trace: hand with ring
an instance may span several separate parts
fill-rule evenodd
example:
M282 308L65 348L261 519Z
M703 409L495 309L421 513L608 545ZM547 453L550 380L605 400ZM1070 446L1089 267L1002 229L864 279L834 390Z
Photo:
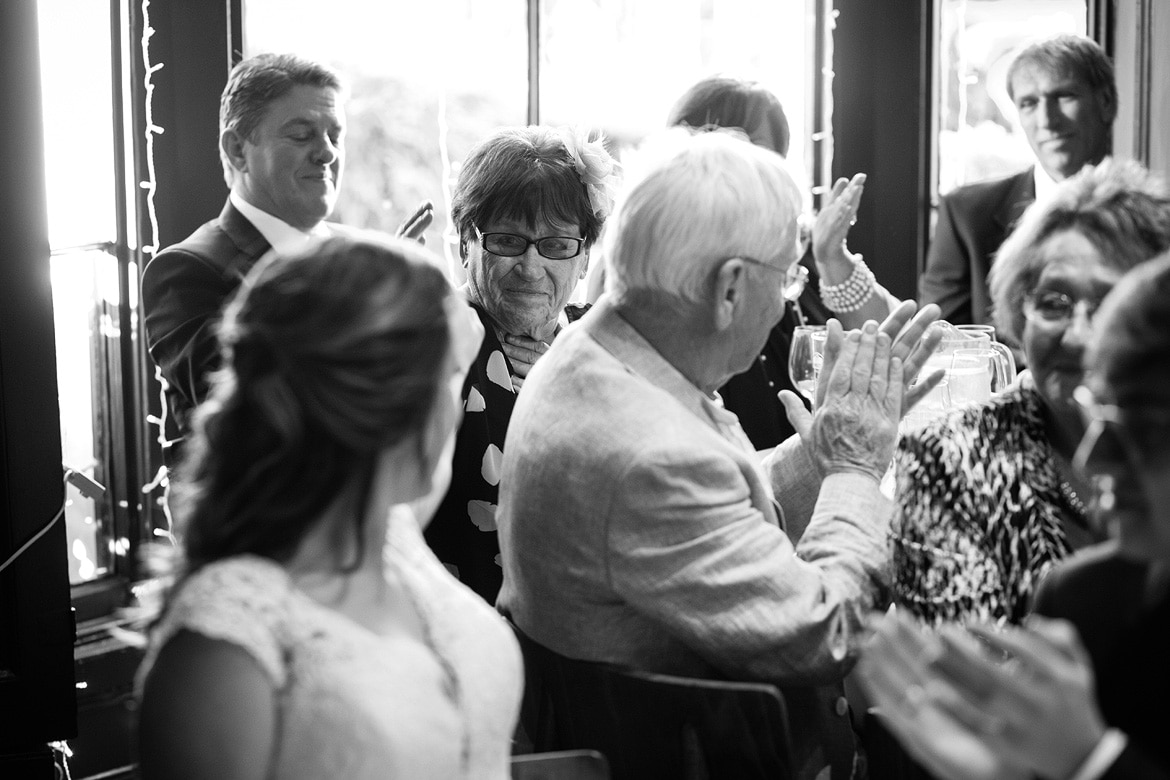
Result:
M863 689L874 706L871 710L899 740L907 752L935 776L959 780L1005 780L1032 777L1026 766L1000 753L988 742L985 734L953 713L954 702L965 694L935 668L934 663L946 650L938 634L894 611L883 616L875 616L870 622L871 635L862 647L857 673Z

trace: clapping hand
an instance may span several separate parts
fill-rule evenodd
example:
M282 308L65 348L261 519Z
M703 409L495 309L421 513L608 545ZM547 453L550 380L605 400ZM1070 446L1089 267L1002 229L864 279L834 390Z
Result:
M396 237L416 240L421 244L425 244L424 232L432 224L434 207L432 201L426 200L417 207L414 213L401 224L396 233Z
M850 228L855 222L867 174L858 173L852 179L838 178L813 222L812 235L812 250L819 271L829 284L840 284L852 273L854 257L846 248L846 239Z
M934 666L952 681L961 694L946 703L951 713L981 735L984 741L994 752L1042 777L1071 777L1102 737L1106 728L1097 706L1092 663L1074 627L1066 621L1031 616L1025 628L970 625L968 629L983 645L959 628L951 627L942 635L948 651L940 655Z
M902 416L941 381L944 372L936 371L918 381L920 371L939 343L941 333L929 327L941 316L937 305L929 304L919 311L914 301L905 301L876 328L876 334L885 336L889 343L888 361L898 360L901 380L897 385L899 400L896 411L895 425ZM839 322L830 319L821 372L816 391L816 409L821 408L829 388L829 381L842 349L845 337ZM804 441L810 441L814 416L807 411L799 397L790 391L784 390L779 395L792 425ZM887 381L883 389L888 392L894 385ZM884 473L888 459L879 473ZM855 352L850 360L857 358Z
M881 720L911 756L935 776L955 780L1004 780L1032 777L1026 766L1012 760L987 742L979 731L953 713L953 701L962 700L963 694L948 677L939 674L933 665L949 651L938 635L894 611L870 621L871 637L863 644L856 675L873 706L869 712Z

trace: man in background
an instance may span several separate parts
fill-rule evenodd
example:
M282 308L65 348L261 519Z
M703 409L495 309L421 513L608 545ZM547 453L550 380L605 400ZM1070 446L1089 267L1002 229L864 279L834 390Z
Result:
M1100 46L1088 38L1072 35L1062 35L1029 45L1017 55L1007 73L1007 87L1037 164L1013 176L961 187L941 198L937 225L919 287L919 304L938 303L942 318L956 324L992 322L987 276L995 253L1027 206L1048 194L1059 182L1077 173L1085 164L1097 164L1110 152L1112 137L1111 127L1117 111L1117 92L1112 65Z
M141 286L148 349L164 380L164 462L176 464L193 410L207 395L209 374L220 365L215 330L224 304L250 270L267 252L289 253L316 237L323 237L342 228L326 221L336 204L344 167L345 149L344 89L340 77L326 66L293 55L260 54L234 66L221 97L219 148L229 195L220 216L197 229L189 238L160 252L144 269ZM417 238L432 219L428 202L399 230L402 235Z

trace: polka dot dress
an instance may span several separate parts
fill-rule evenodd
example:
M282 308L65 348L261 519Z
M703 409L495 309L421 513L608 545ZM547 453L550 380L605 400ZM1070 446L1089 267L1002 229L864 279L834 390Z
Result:
M426 540L440 560L465 584L493 605L502 582L496 521L498 490L505 437L517 393L512 381L512 367L495 333L494 325L482 308L472 304L484 325L485 339L463 387L464 418L456 438L451 487L425 532ZM565 311L570 323L584 314L587 307L569 306Z

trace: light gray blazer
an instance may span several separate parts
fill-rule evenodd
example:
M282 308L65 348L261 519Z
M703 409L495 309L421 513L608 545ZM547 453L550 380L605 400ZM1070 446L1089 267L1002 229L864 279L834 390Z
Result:
M821 476L795 436L778 447L762 467L737 440L745 437L735 418L678 373L604 298L587 316L561 334L527 379L511 419L504 450L498 521L505 579L497 606L533 639L564 655L674 674L775 682L784 689L789 706L797 764L809 778L831 764L834 778L850 776L855 746L840 682L852 666L863 613L872 606L887 572L887 537L891 508L873 479L853 473ZM774 491L792 534L802 531L795 547L782 527L772 499Z

